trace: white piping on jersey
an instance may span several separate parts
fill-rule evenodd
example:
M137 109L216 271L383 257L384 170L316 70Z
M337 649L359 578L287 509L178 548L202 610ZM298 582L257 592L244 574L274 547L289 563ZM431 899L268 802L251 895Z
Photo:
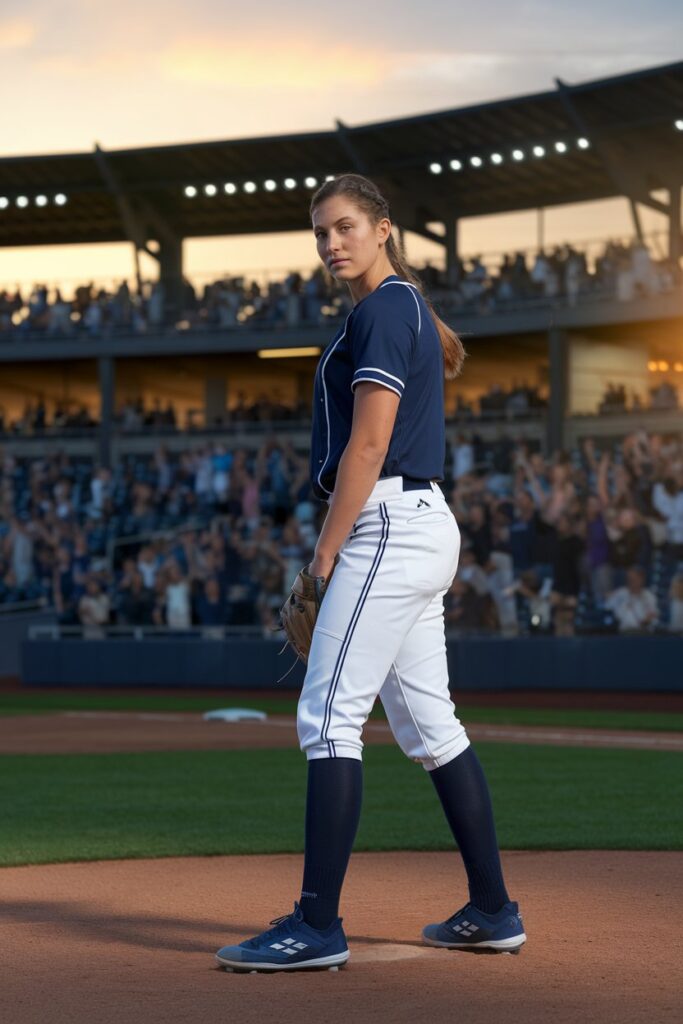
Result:
M411 284L411 283L399 280L400 281L388 281L381 285L380 289L390 285L401 285L409 288L416 304L418 315L418 340L421 329L421 315L420 306L416 294L416 286Z
M324 377L324 371L328 361L338 344L344 339L351 311L346 318L343 331L339 338L333 343L323 357L320 370L321 383L323 388L325 412L327 431L327 453L317 477L318 485L328 494L332 494L322 483L321 478L330 455L331 443L331 435L328 404L327 390Z
M379 368L370 366L366 367L358 368L354 373L359 373L365 371L370 371L380 373L385 376L393 380L398 382L403 387L405 387L404 383L401 379L396 376L389 373Z
M402 397L402 392L397 388L386 382L376 380L376 378L368 377L363 377L354 379L351 388L353 389L357 383L365 381L370 381L395 392L399 397Z

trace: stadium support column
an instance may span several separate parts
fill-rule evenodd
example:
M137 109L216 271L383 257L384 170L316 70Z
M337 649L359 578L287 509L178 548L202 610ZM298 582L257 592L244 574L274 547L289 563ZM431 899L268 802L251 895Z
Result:
M681 184L678 183L670 188L669 221L669 257L672 263L675 280L680 280L681 273L682 237L681 212Z
M164 305L164 323L173 324L178 320L183 308L183 264L182 239L167 237L159 239L159 250L158 254L160 281L163 289Z
M204 382L204 423L207 429L224 426L227 408L227 380L223 377L216 378L212 377L207 377Z
M457 285L459 276L459 256L458 245L459 241L458 222L456 218L446 217L445 222L446 269L446 278L449 286L454 287Z
M546 437L548 454L564 446L564 430L567 407L568 373L568 338L566 332L554 327L548 331L549 371L549 384L550 390L547 423L547 433Z
M113 357L107 356L98 358L98 370L100 393L99 461L102 467L111 467L111 447L114 418L115 378L115 370Z

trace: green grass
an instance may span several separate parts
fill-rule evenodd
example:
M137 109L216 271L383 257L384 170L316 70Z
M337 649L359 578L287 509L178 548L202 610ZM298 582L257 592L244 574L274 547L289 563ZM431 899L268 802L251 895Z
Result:
M129 857L301 851L306 765L298 751L272 750L57 756L8 755L0 758L0 803L3 825L0 835L0 865L10 865ZM677 753L487 744L477 745L491 784L501 846L508 849L683 849L683 825L671 811L683 803L681 759ZM450 849L452 844L428 776L391 746L366 749L364 811L357 850Z
M683 714L677 713L583 709L478 707L459 704L459 713L465 723L553 726L560 727L595 728L619 730L675 731L683 731Z
M197 697L180 694L176 696L132 693L128 694L43 692L37 693L27 692L0 693L0 715L42 714L58 711L80 710L201 712L219 707L246 706L272 714L295 714L297 697L263 698L256 693L236 698L229 693L218 692L214 695ZM683 713L596 710L586 709L555 709L480 707L476 705L476 696L472 695L470 704L466 698L458 702L459 713L465 723L525 725L660 731L683 731ZM384 718L383 712L379 704L373 712L372 718Z

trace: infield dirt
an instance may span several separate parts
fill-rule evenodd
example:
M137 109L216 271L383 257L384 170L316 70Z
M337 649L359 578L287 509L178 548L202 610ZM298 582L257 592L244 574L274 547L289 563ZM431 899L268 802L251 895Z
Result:
M520 1021L524 1024L641 1024L666 1024L680 1020L683 942L676 908L683 896L683 875L680 853L577 852L547 853L512 852L503 856L511 889L521 905L529 940L519 956L480 956L426 948L418 941L422 926L451 912L463 899L465 884L458 857L452 853L357 854L353 856L344 898L345 924L352 952L348 967L339 972L302 972L277 976L229 974L214 968L214 949L260 931L274 916L289 911L300 881L301 857L283 855L104 862L3 869L0 873L3 908L3 977L0 992L0 1019L11 1024L184 1024L215 1021L337 1024L418 1024L446 1019L465 1024Z
M298 748L295 719L291 716L269 716L265 722L205 722L200 714L171 712L66 711L53 714L0 717L0 754L65 754L108 753L163 750L223 750ZM567 746L683 751L683 733L539 726L519 726L468 724L467 731L472 740ZM371 721L365 725L363 739L366 744L394 744L395 740L387 723Z

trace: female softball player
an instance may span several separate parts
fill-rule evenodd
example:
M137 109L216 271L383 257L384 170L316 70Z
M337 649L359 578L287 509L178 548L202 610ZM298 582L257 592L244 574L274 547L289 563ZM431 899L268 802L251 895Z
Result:
M430 774L466 868L470 901L443 923L426 925L422 936L428 945L482 951L517 952L526 939L517 904L510 901L503 879L488 788L483 771L450 699L444 636L443 600L457 569L460 541L458 526L438 484L445 459L443 377L459 373L465 355L458 337L434 314L393 239L388 204L372 181L349 173L325 183L312 198L311 215L319 257L336 280L347 282L354 304L345 324L322 355L315 378L311 455L312 480L316 494L330 505L308 573L330 579L315 627L298 713L299 744L309 759L303 888L293 912L253 939L219 950L218 963L237 970L287 970L344 964L350 956L338 912L340 894L359 819L362 793L362 728L379 694L395 738L407 756L421 763Z

